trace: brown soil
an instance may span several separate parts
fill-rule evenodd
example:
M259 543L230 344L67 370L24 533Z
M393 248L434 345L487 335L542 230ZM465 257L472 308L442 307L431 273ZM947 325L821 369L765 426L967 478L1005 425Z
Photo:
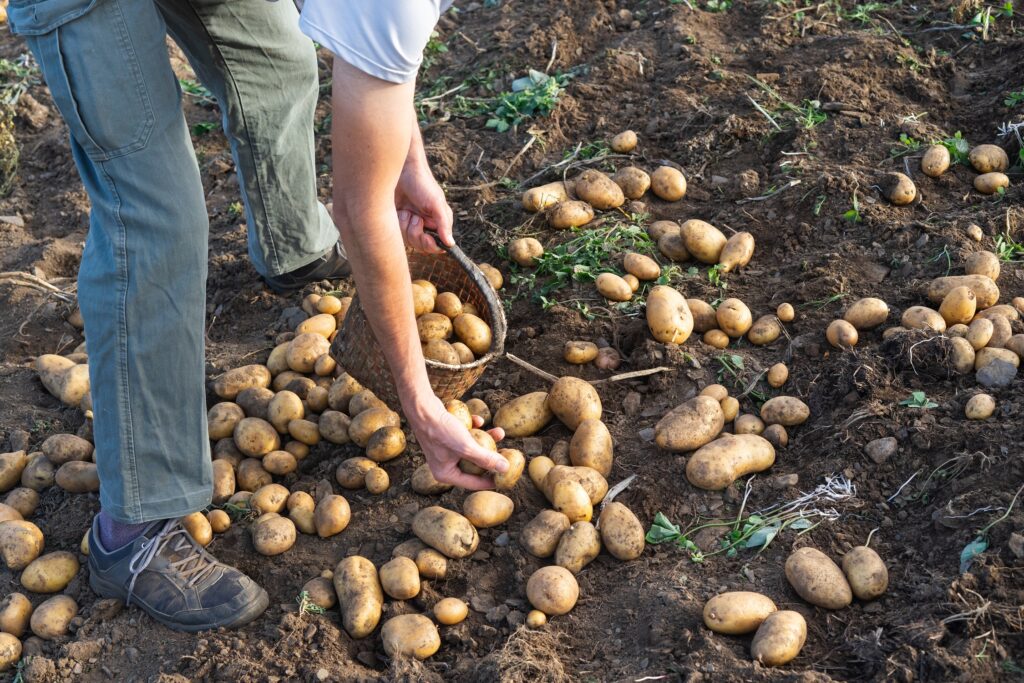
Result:
M961 415L976 382L947 372L941 343L904 339L882 344L880 331L864 333L855 352L839 353L826 345L822 330L851 301L866 295L886 299L894 322L906 307L923 303L922 286L1020 223L1020 173L1004 197L986 198L971 190L972 172L959 165L937 180L920 175L916 158L891 158L901 132L925 143L961 131L973 143L994 142L996 126L1021 114L1002 103L1007 92L1020 89L1021 19L999 16L987 40L950 27L949 2L892 3L865 23L836 15L855 9L851 1L821 3L800 16L792 4L737 0L728 12L691 11L685 2L504 1L494 9L474 2L441 22L440 36L448 46L421 75L421 88L441 93L482 72L486 78L456 95L483 96L553 58L551 72L581 67L553 113L504 134L484 128L487 116L461 117L454 94L440 100L423 130L429 153L457 214L459 241L474 257L513 272L493 249L515 235L536 235L549 246L564 239L521 211L517 193L498 183L474 189L456 188L531 177L577 147L632 127L642 140L634 163L650 169L665 159L684 168L691 188L682 202L645 201L650 220L700 217L724 229L751 231L758 249L749 268L728 276L725 296L738 296L759 316L788 300L799 307L786 339L764 348L741 343L731 350L747 367L735 394L772 363L788 360L792 374L785 391L804 398L813 410L769 473L753 478L747 512L793 498L839 473L854 481L856 496L836 506L842 517L800 536L785 530L765 551L713 556L698 564L676 546L649 546L640 560L623 564L603 554L580 575L581 601L539 633L522 631L526 577L541 564L514 543L518 532L544 502L525 481L514 494L518 510L505 529L482 531L481 550L407 605L389 604L387 613L428 609L439 596L462 596L473 605L468 621L443 631L443 649L426 663L387 662L376 637L354 642L340 627L338 614L297 615L294 600L304 582L353 552L381 563L409 532L411 516L429 501L410 492L407 477L422 460L416 452L388 465L393 486L384 496L348 492L354 522L329 541L303 536L290 552L273 560L256 555L241 524L213 541L213 552L249 573L272 593L265 617L238 632L183 635L165 629L135 610L107 611L89 590L84 570L66 590L82 607L72 638L27 642L25 680L181 681L368 680L803 680L990 681L1018 679L1024 671L1024 561L1010 549L1010 535L1024 527L1020 505L989 533L990 548L962 575L958 555L979 529L1004 513L1022 480L1019 381L993 393L999 403L995 419L969 424ZM623 371L670 365L672 372L600 387L607 421L617 441L613 483L635 473L637 480L619 497L648 525L659 510L677 523L736 518L743 495L742 482L722 494L697 491L684 478L685 458L660 452L639 435L669 408L719 378L720 353L692 338L680 351L651 342L635 311L586 319L570 307L541 308L524 288L506 284L510 308L509 351L553 373L600 378L610 373L565 365L559 351L568 338L604 339L623 352ZM13 193L1 203L0 271L25 270L71 290L88 224L88 205L67 149L66 132L42 84L19 104L20 173ZM266 355L294 298L277 297L263 288L245 255L245 231L230 206L239 199L232 163L222 135L215 131L196 138L212 222L208 326L210 374ZM0 434L27 429L34 447L52 433L77 430L83 418L45 393L28 367L39 353L69 351L81 338L63 319L69 308L36 290L4 284L0 322ZM889 564L890 589L881 600L833 612L813 608L798 598L783 578L783 563L793 548L813 544L836 559L875 530L871 544ZM727 589L759 590L808 617L808 641L800 656L784 668L765 669L749 660L749 638L713 635L701 623L703 601ZM52 549L75 549L99 503L94 496L72 496L52 487L35 517ZM501 359L471 392L496 406L511 396L544 388L543 380ZM910 170L923 199L911 207L893 208L873 188L881 171ZM320 446L286 485L312 488L355 450ZM749 77L771 85L789 103L819 100L829 116L810 129L801 126ZM723 295L702 270L676 283L687 296L713 300ZM878 465L863 453L866 442L890 434L899 440L899 452ZM1024 268L1004 262L1001 301L1024 294ZM918 389L939 406L926 412L897 405ZM557 296L601 306L586 282ZM217 112L188 102L189 123L217 121ZM17 38L2 37L0 55L12 60L27 49ZM570 433L554 424L540 435L543 450ZM17 589L17 575L0 569L0 592ZM782 132L751 106L749 95L774 114ZM533 127L540 139L509 169ZM320 161L327 164L330 142L318 126ZM964 232L974 222L986 232L980 246ZM861 221L844 220L856 192ZM720 539L702 534L695 541L710 552ZM463 495L453 491L440 504L457 508ZM330 178L325 166L321 191L329 197ZM748 394L743 411L758 409Z

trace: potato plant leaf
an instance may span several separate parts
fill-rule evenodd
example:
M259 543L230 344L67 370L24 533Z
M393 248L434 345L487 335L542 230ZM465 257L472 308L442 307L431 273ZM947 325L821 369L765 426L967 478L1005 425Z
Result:
M681 530L679 526L674 524L659 511L655 517L651 527L645 537L647 543L654 544L658 544L678 539L681 534Z

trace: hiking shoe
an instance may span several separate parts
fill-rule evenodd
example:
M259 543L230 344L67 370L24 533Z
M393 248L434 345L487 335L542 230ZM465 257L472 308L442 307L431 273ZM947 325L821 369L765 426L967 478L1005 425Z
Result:
M279 294L286 294L300 290L307 284L324 280L334 280L349 276L352 272L343 247L340 241L311 263L285 274L264 277L266 284L275 292Z
M269 596L264 590L239 570L219 562L190 536L178 519L155 522L131 543L112 551L101 547L98 523L94 520L89 539L89 579L92 590L101 597L122 599L126 605L136 604L156 620L174 630L193 632L223 627L232 628L248 623L261 614L269 604Z

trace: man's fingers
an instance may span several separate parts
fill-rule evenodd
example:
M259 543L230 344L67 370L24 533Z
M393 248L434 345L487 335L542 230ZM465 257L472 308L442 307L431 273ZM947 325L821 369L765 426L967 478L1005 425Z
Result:
M468 474L456 468L455 470L444 474L442 477L435 477L441 482L451 484L469 490L483 490L494 489L495 485L492 479L482 476Z
M488 471L496 471L500 473L508 472L509 467L509 463L504 457L498 453L479 447L462 454L462 458L467 460Z
M505 432L501 427L496 427L488 430L488 434L493 438L496 443L500 441L505 438Z
M472 415L472 424L474 428L478 429L483 426L484 422L483 417L476 415Z

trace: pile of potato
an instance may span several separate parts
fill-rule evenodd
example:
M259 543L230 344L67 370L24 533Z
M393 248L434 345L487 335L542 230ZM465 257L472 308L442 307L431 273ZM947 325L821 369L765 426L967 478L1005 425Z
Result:
M731 635L754 634L750 648L753 659L766 666L781 666L798 656L806 640L807 626L804 616L796 611L779 611L774 601L759 592L735 591L717 594L704 605L703 616L706 627L717 633ZM866 546L857 546L844 555L841 569L824 553L812 547L802 547L793 552L785 564L785 574L789 583L799 596L813 605L831 610L838 610L851 605L854 596L863 601L871 601L883 595L888 585L887 567L875 551Z
M971 149L968 156L971 166L978 172L973 181L974 188L982 194L991 195L1010 186L1009 178L1005 173L1009 167L1009 159L1005 150L997 145L989 144L982 144ZM900 206L909 205L917 199L919 194L916 186L912 179L904 173L891 172L885 174L878 183L882 193L893 205ZM936 144L926 148L921 158L921 172L930 177L938 178L947 171L951 163L950 151L944 146Z
M417 328L425 358L449 365L468 364L485 355L490 348L492 340L491 329L472 304L461 302L456 294L449 292L438 293L436 286L425 280L415 280L413 286L414 309L417 320ZM502 279L500 272L487 264L481 264L481 268L496 289L501 287Z

